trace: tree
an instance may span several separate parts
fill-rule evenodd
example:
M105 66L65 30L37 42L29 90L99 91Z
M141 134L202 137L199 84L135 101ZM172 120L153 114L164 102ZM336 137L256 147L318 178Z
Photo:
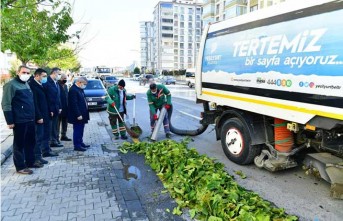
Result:
M52 5L43 7L39 7L37 3L42 2L35 0L20 0L12 1L6 0L11 3L9 6L2 9L2 15L1 38L2 47L1 50L9 49L16 54L19 60L24 64L30 61L39 60L43 60L47 55L49 49L67 41L67 40L73 36L67 34L67 30L73 22L71 15L71 7L69 3L62 0L50 1Z
M58 67L64 70L78 71L79 70L81 66L76 55L72 49L65 46L61 46L57 47L53 47L49 49L45 58L41 60L35 60L35 62L38 66L43 67L47 67L45 66L52 67Z
M134 70L134 74L140 74L140 69L137 67L135 67Z

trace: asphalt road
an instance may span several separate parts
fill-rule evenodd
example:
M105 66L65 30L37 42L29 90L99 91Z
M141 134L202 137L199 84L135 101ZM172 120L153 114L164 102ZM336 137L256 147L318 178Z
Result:
M343 214L343 201L329 198L330 184L323 180L319 180L311 176L307 176L300 166L296 168L286 170L272 173L263 169L260 169L253 165L245 166L238 165L228 160L222 150L220 142L215 140L215 133L212 125L201 135L194 137L190 147L194 147L198 150L200 154L204 154L225 164L227 172L235 177L237 182L246 189L256 192L265 199L280 207L285 208L286 212L297 216L302 220L314 220L337 221L342 220ZM172 122L174 126L180 129L193 129L197 127L202 106L195 103L195 94L194 89L191 89L184 85L172 85L167 87L171 90L173 96L172 100L174 108ZM136 102L136 121L143 130L141 140L146 140L150 133L149 118L149 111L145 93L149 86L139 86L137 81L126 80L126 88L128 92L136 93L137 97ZM158 211L163 213L164 209L173 205L173 201L163 196L156 197L160 191L161 185L155 175L145 175L148 180L144 181L145 185L137 184L140 188L142 195L146 196L147 209L151 209L150 214ZM123 157L123 161L128 164L139 167L144 167L143 170L151 172L147 166L142 163L143 157L131 154ZM128 101L129 118L131 122L133 117L132 108L132 101ZM240 169L248 178L242 179L234 173ZM174 134L171 139L182 141L183 137ZM158 140L165 138L162 128L158 135ZM160 220L179 220L175 216L164 219L162 215ZM158 202L163 206L158 207L151 205L150 202ZM188 219L186 215L182 219ZM106 116L106 111L102 113Z

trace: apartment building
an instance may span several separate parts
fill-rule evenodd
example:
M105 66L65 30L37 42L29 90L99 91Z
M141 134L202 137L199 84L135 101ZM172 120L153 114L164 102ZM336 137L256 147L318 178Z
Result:
M221 21L247 13L260 9L274 5L287 0L203 0L203 13L202 17L203 21L203 26L211 22Z
M149 71L155 69L155 65L153 51L153 24L155 24L151 21L143 21L141 22L140 23L140 39L141 37L140 45L141 51L140 49L141 64L141 68L142 72Z
M196 62L198 52L200 45L202 24L201 19L202 10L200 4L193 0L175 0L171 1L160 1L155 7L153 13L154 18L153 22L141 22L141 64L146 66L148 70L153 69L158 72L186 69L194 67Z

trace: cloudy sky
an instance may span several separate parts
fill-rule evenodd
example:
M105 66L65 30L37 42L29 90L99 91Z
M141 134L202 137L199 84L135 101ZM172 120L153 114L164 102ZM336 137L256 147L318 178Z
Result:
M83 67L90 67L99 65L114 66L128 66L135 60L139 60L140 41L139 24L140 21L152 21L154 8L159 1L157 0L74 0L70 0L73 7L73 18L75 23L70 29L71 33L75 30L82 30L83 33L80 39L83 50L79 54L80 60Z

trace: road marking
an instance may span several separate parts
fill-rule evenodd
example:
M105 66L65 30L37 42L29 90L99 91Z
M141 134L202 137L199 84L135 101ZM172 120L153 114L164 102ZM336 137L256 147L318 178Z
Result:
M196 116L185 112L183 111L178 110L178 112L179 112L185 115L189 116L198 120L201 120L202 118Z

